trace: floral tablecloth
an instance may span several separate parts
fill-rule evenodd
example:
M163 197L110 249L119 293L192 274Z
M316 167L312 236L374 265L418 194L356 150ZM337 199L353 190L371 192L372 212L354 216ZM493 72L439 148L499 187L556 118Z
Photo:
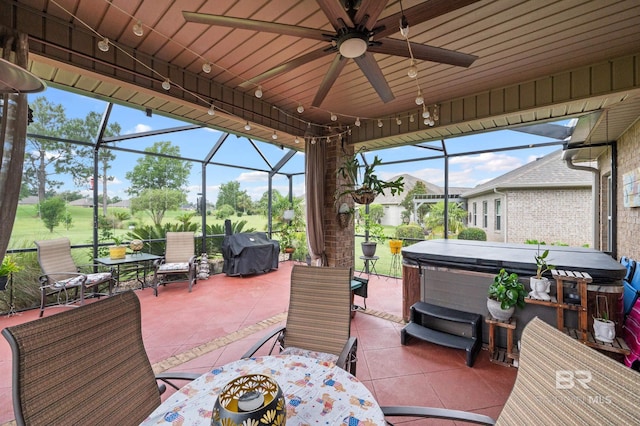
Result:
M369 390L352 375L330 363L295 355L279 355L252 358L235 361L204 374L172 395L155 410L142 424L146 426L155 425L210 425L212 412L217 396L226 383L241 375L252 374L262 374L271 376L277 381L283 392L287 405L287 425L293 425L362 426L385 425L383 413Z

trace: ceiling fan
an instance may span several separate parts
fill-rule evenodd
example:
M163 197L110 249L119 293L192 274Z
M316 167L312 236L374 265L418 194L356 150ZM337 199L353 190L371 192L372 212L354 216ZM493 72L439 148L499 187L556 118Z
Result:
M183 11L185 21L294 36L328 42L329 46L312 51L277 66L240 85L240 87L248 87L330 54L337 53L314 98L312 106L319 107L345 66L349 58L355 61L385 104L393 99L394 95L372 53L379 53L410 58L410 54L405 40L387 37L400 31L400 25L406 26L408 16L412 25L416 25L438 16L451 12L480 0L433 0L425 1L402 12L394 14L380 20L377 19L386 6L386 2L378 0L316 0L335 30L335 34L329 34L324 30L271 22ZM457 66L468 67L476 60L477 56L422 44L410 43L412 52L415 59L441 63Z

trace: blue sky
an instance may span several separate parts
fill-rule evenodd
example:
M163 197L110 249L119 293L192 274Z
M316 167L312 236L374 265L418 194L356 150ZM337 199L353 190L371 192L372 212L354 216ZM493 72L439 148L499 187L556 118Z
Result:
M472 187L496 177L559 148L558 146L451 157L449 161L449 186ZM121 146L143 150L157 141L169 141L180 147L181 155L188 158L202 158L209 152L222 133L211 129L200 129L144 138L133 139L120 143ZM554 141L549 139L513 131L505 130L446 140L448 153L456 153L513 146L520 146ZM232 181L239 181L242 190L246 190L255 201L268 189L267 174L262 172L214 165L207 168L207 199L215 203L220 185ZM110 121L119 123L124 135L181 126L185 123L155 114L150 118L142 111L114 104ZM214 162L265 170L270 168L246 139L230 136L213 159ZM51 102L63 105L68 118L83 118L92 110L102 115L107 104L103 101L48 87L45 92L29 96L33 98L44 96ZM379 167L379 175L388 179L403 172L440 186L444 186L443 159L410 162ZM109 183L109 196L118 196L124 199L128 198L125 189L129 186L124 174L134 167L138 155L117 151L117 158L111 170L114 180ZM411 146L366 153L369 160L377 154L385 163L411 159L437 156L437 152ZM267 143L255 142L271 165L275 165L287 152L278 147ZM202 180L200 163L194 163L192 168L188 196L189 201L195 202ZM281 170L286 173L304 172L304 154L297 154ZM273 187L285 195L288 190L288 179L280 174L273 178ZM302 175L293 177L293 195L304 195L304 179ZM64 189L79 190L89 194L88 187L79 188L68 182ZM439 142L429 144L439 146Z

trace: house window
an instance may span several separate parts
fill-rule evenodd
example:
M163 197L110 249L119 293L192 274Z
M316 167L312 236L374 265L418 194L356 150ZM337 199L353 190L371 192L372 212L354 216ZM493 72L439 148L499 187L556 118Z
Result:
M496 198L495 203L495 230L498 230L497 231L501 230L501 200Z
M483 223L483 228L487 228L488 226L488 203L487 201L483 201L482 205Z
M473 202L472 207L472 220L473 226L477 226L477 203L475 202Z

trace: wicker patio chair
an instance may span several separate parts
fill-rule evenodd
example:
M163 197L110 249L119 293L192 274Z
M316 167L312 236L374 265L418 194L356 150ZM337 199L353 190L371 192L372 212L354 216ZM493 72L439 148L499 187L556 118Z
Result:
M82 273L72 258L69 238L60 238L50 240L35 241L37 249L39 263L43 273L40 278L41 303L39 317L43 316L48 296L56 295L58 304L71 307L76 307L75 303L83 304L89 288L93 288L93 294L103 294L98 292L100 284L108 283L108 295L112 294L115 281L115 274L113 270L107 272L89 273ZM104 268L99 265L83 265L83 270L91 270L94 266Z
M357 339L350 336L351 312L351 278L352 272L350 268L326 267L316 267L300 265L294 265L292 269L289 307L286 324L267 335L244 354L242 358L252 357L262 346L275 337L268 353L273 353L275 345L279 344L280 353L302 355L330 361L355 375L356 365Z
M475 413L437 408L400 406L382 406L386 417L409 417L442 418L481 424L516 425L566 425L606 424L625 425L638 424L638 408L640 404L640 373L574 339L539 319L534 317L527 325L522 333L518 372L513 389L497 420Z
M178 388L171 380L192 380L199 375L183 373L168 373L155 376L143 345L141 330L140 302L132 290L67 311L33 321L3 329L2 334L9 342L13 353L12 381L14 413L18 425L87 425L108 424L112 425L139 424L161 403L160 395L166 388L165 383Z
M158 286L170 282L166 277L176 275L186 275L189 283L188 291L191 292L193 286L196 282L196 264L194 232L166 232L166 245L164 258L155 262L155 267L153 281L154 294L158 296Z

